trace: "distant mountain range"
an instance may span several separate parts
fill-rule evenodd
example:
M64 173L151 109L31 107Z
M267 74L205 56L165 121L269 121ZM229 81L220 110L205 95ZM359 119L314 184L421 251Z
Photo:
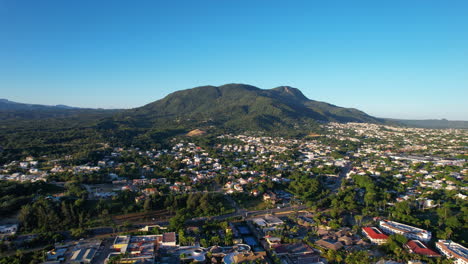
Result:
M64 109L79 109L78 107L74 107L63 105L57 105L53 106L36 104L29 104L21 103L10 101L6 99L1 99L0 97L0 111L7 110L50 110L55 109L53 110Z
M104 113L106 114L114 112L119 110L94 109L74 107L65 105L57 105L53 106L51 105L29 104L21 103L10 101L6 99L0 99L0 121L4 121L25 120L31 120L53 118L65 118L80 115L84 115Z

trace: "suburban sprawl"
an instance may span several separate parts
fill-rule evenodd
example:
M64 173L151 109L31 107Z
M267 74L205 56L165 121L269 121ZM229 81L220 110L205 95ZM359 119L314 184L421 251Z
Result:
M109 142L101 142L97 149L83 153L66 155L34 156L23 152L23 159L11 160L0 166L0 263L135 263L273 263L277 264L362 263L394 264L401 263L468 263L468 131L461 129L428 129L365 123L331 123L320 124L322 132L300 137L276 137L262 133L224 134L210 135L199 129L172 138L167 145L152 149L119 146Z

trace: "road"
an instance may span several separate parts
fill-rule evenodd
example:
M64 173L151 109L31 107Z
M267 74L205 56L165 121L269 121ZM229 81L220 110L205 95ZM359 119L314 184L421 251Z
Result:
M335 184L333 184L331 189L331 193L335 194L338 193L339 190L341 186L343 179L345 179L347 174L352 168L352 163L350 162L340 171L338 179L337 179Z

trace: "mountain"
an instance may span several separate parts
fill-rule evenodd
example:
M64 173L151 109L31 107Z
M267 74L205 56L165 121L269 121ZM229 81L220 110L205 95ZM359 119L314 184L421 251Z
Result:
M203 126L212 126L223 129L234 130L254 130L275 131L279 129L306 129L320 122L334 121L339 122L366 122L379 123L383 121L356 109L341 107L326 103L308 99L299 89L287 86L282 86L271 89L261 89L254 86L242 84L227 84L220 86L205 86L174 92L162 99L141 107L121 112L115 118L115 122L138 124L142 127L158 126L162 125L182 128L193 129Z
M63 105L57 105L53 106L36 104L29 104L21 103L10 101L6 99L1 99L0 97L0 111L11 110L42 110L63 109L79 109L78 107L74 107Z
M30 104L21 103L10 101L6 99L0 99L0 121L8 121L29 120L53 118L66 118L78 116L93 116L102 114L113 113L119 110L112 110L96 109L73 107L59 104L54 106L50 105Z

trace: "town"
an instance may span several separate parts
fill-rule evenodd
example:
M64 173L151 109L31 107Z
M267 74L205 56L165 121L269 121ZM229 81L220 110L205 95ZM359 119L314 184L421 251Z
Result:
M155 149L115 146L102 142L97 149L80 155L26 157L21 160L12 160L0 167L0 240L0 263L15 263L13 259L28 259L29 263L270 263L298 264L307 263L468 263L468 181L467 151L468 131L460 129L423 129L364 123L327 123L321 125L324 134L311 134L303 138L274 137L256 133L225 134L209 137L201 130L173 138L170 145Z

